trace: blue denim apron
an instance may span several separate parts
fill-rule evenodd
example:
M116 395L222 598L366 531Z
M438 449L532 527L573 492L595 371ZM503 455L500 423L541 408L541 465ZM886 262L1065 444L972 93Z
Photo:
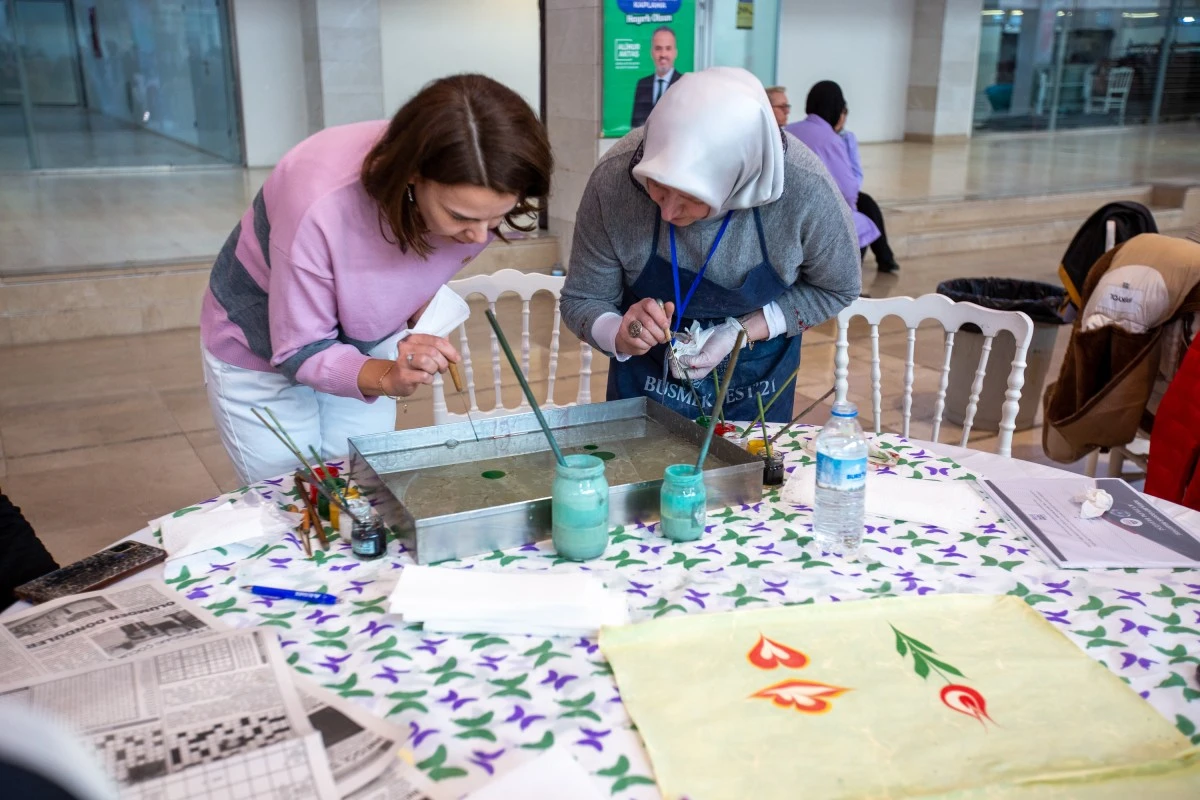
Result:
M643 355L621 362L611 358L606 399L612 400L646 396L691 419L712 412L717 390L711 375L694 385L676 380L668 371L663 379L667 345L659 344ZM704 329L722 322L728 317L745 315L769 305L788 288L769 261L759 209L752 209L762 261L750 270L741 286L729 290L701 276L679 327L687 330L695 319ZM758 416L756 397L762 394L764 405L800 363L801 335L757 342L752 350L744 348L739 355L722 414L728 420L750 421ZM653 240L648 261L635 283L625 289L620 306L621 313L644 298L670 299L676 295L672 264L657 254L661 224L656 214ZM791 420L794 392L785 391L766 415L767 421L784 422ZM696 281L698 273L680 266L679 282L684 291ZM727 359L715 371L723 377Z

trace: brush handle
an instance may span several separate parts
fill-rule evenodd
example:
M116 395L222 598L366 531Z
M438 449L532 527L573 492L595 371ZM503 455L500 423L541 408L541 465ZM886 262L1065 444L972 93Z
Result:
M448 371L452 380L456 392L461 393L464 389L464 383L457 363L449 362L448 367Z
M824 395L798 414L782 428L771 437L769 442L773 443L805 415L815 408L831 395L835 392L836 387L832 387Z
M762 438L767 457L771 458L771 449L765 426L765 412L762 400L762 396L760 393L756 398L759 410L759 420L761 423L761 428Z
M488 321L496 335L505 355L517 378L521 388L527 400L532 408L553 452L557 462L561 466L567 466L565 459L520 367L498 322L490 308L484 311Z
M703 462L706 458L720 413L723 408L724 401L734 373L739 355L745 339L745 330L739 332L730 357L723 383L719 390L712 417L703 442L695 468L697 472L702 471Z

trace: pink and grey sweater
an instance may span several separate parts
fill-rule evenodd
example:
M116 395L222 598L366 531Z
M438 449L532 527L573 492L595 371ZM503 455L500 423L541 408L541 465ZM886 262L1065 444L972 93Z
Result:
M218 255L202 305L201 330L203 346L218 359L235 366L265 372L277 372L324 393L363 399L356 380L371 348L404 328L407 320L449 280L487 246L438 238L434 252L426 259L389 242L382 233L377 205L366 193L359 177L364 158L386 129L386 120L328 128L301 142L281 159Z

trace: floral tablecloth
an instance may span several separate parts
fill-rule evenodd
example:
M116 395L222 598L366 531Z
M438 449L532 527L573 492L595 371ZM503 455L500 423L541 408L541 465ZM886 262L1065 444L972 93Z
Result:
M165 581L236 628L257 625L276 629L290 665L408 731L407 745L420 769L458 796L553 744L566 746L610 797L658 798L649 761L624 709L610 670L594 640L513 636L428 634L387 613L387 598L408 558L393 542L388 557L376 562L356 561L343 540L307 559L293 536L254 551L239 547L208 551L170 563ZM710 513L706 535L695 543L675 544L658 535L656 525L616 528L604 557L581 566L558 558L548 541L448 564L466 569L592 571L627 597L633 620L737 609L949 592L1017 595L1079 646L1127 682L1194 743L1200 743L1200 570L1060 571L1044 560L1031 542L997 514L968 532L900 522L869 526L858 563L822 552L812 541L809 507L783 504L775 488L764 492L762 502ZM899 437L884 435L879 441L901 454L896 471L913 480L970 478L961 465ZM333 592L342 598L337 606L312 606L251 596L237 587L251 582ZM780 442L791 466L811 460L803 448L816 429L791 430ZM283 478L253 486L268 499L287 504L296 499ZM191 513L249 490L245 489L176 513Z

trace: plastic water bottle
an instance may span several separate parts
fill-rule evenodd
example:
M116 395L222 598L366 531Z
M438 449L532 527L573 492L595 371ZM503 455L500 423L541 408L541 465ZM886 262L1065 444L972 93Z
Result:
M831 416L816 438L817 467L814 514L814 536L818 545L824 550L854 557L862 541L864 529L864 498L868 448L866 439L857 420L857 408L852 402L834 403Z

